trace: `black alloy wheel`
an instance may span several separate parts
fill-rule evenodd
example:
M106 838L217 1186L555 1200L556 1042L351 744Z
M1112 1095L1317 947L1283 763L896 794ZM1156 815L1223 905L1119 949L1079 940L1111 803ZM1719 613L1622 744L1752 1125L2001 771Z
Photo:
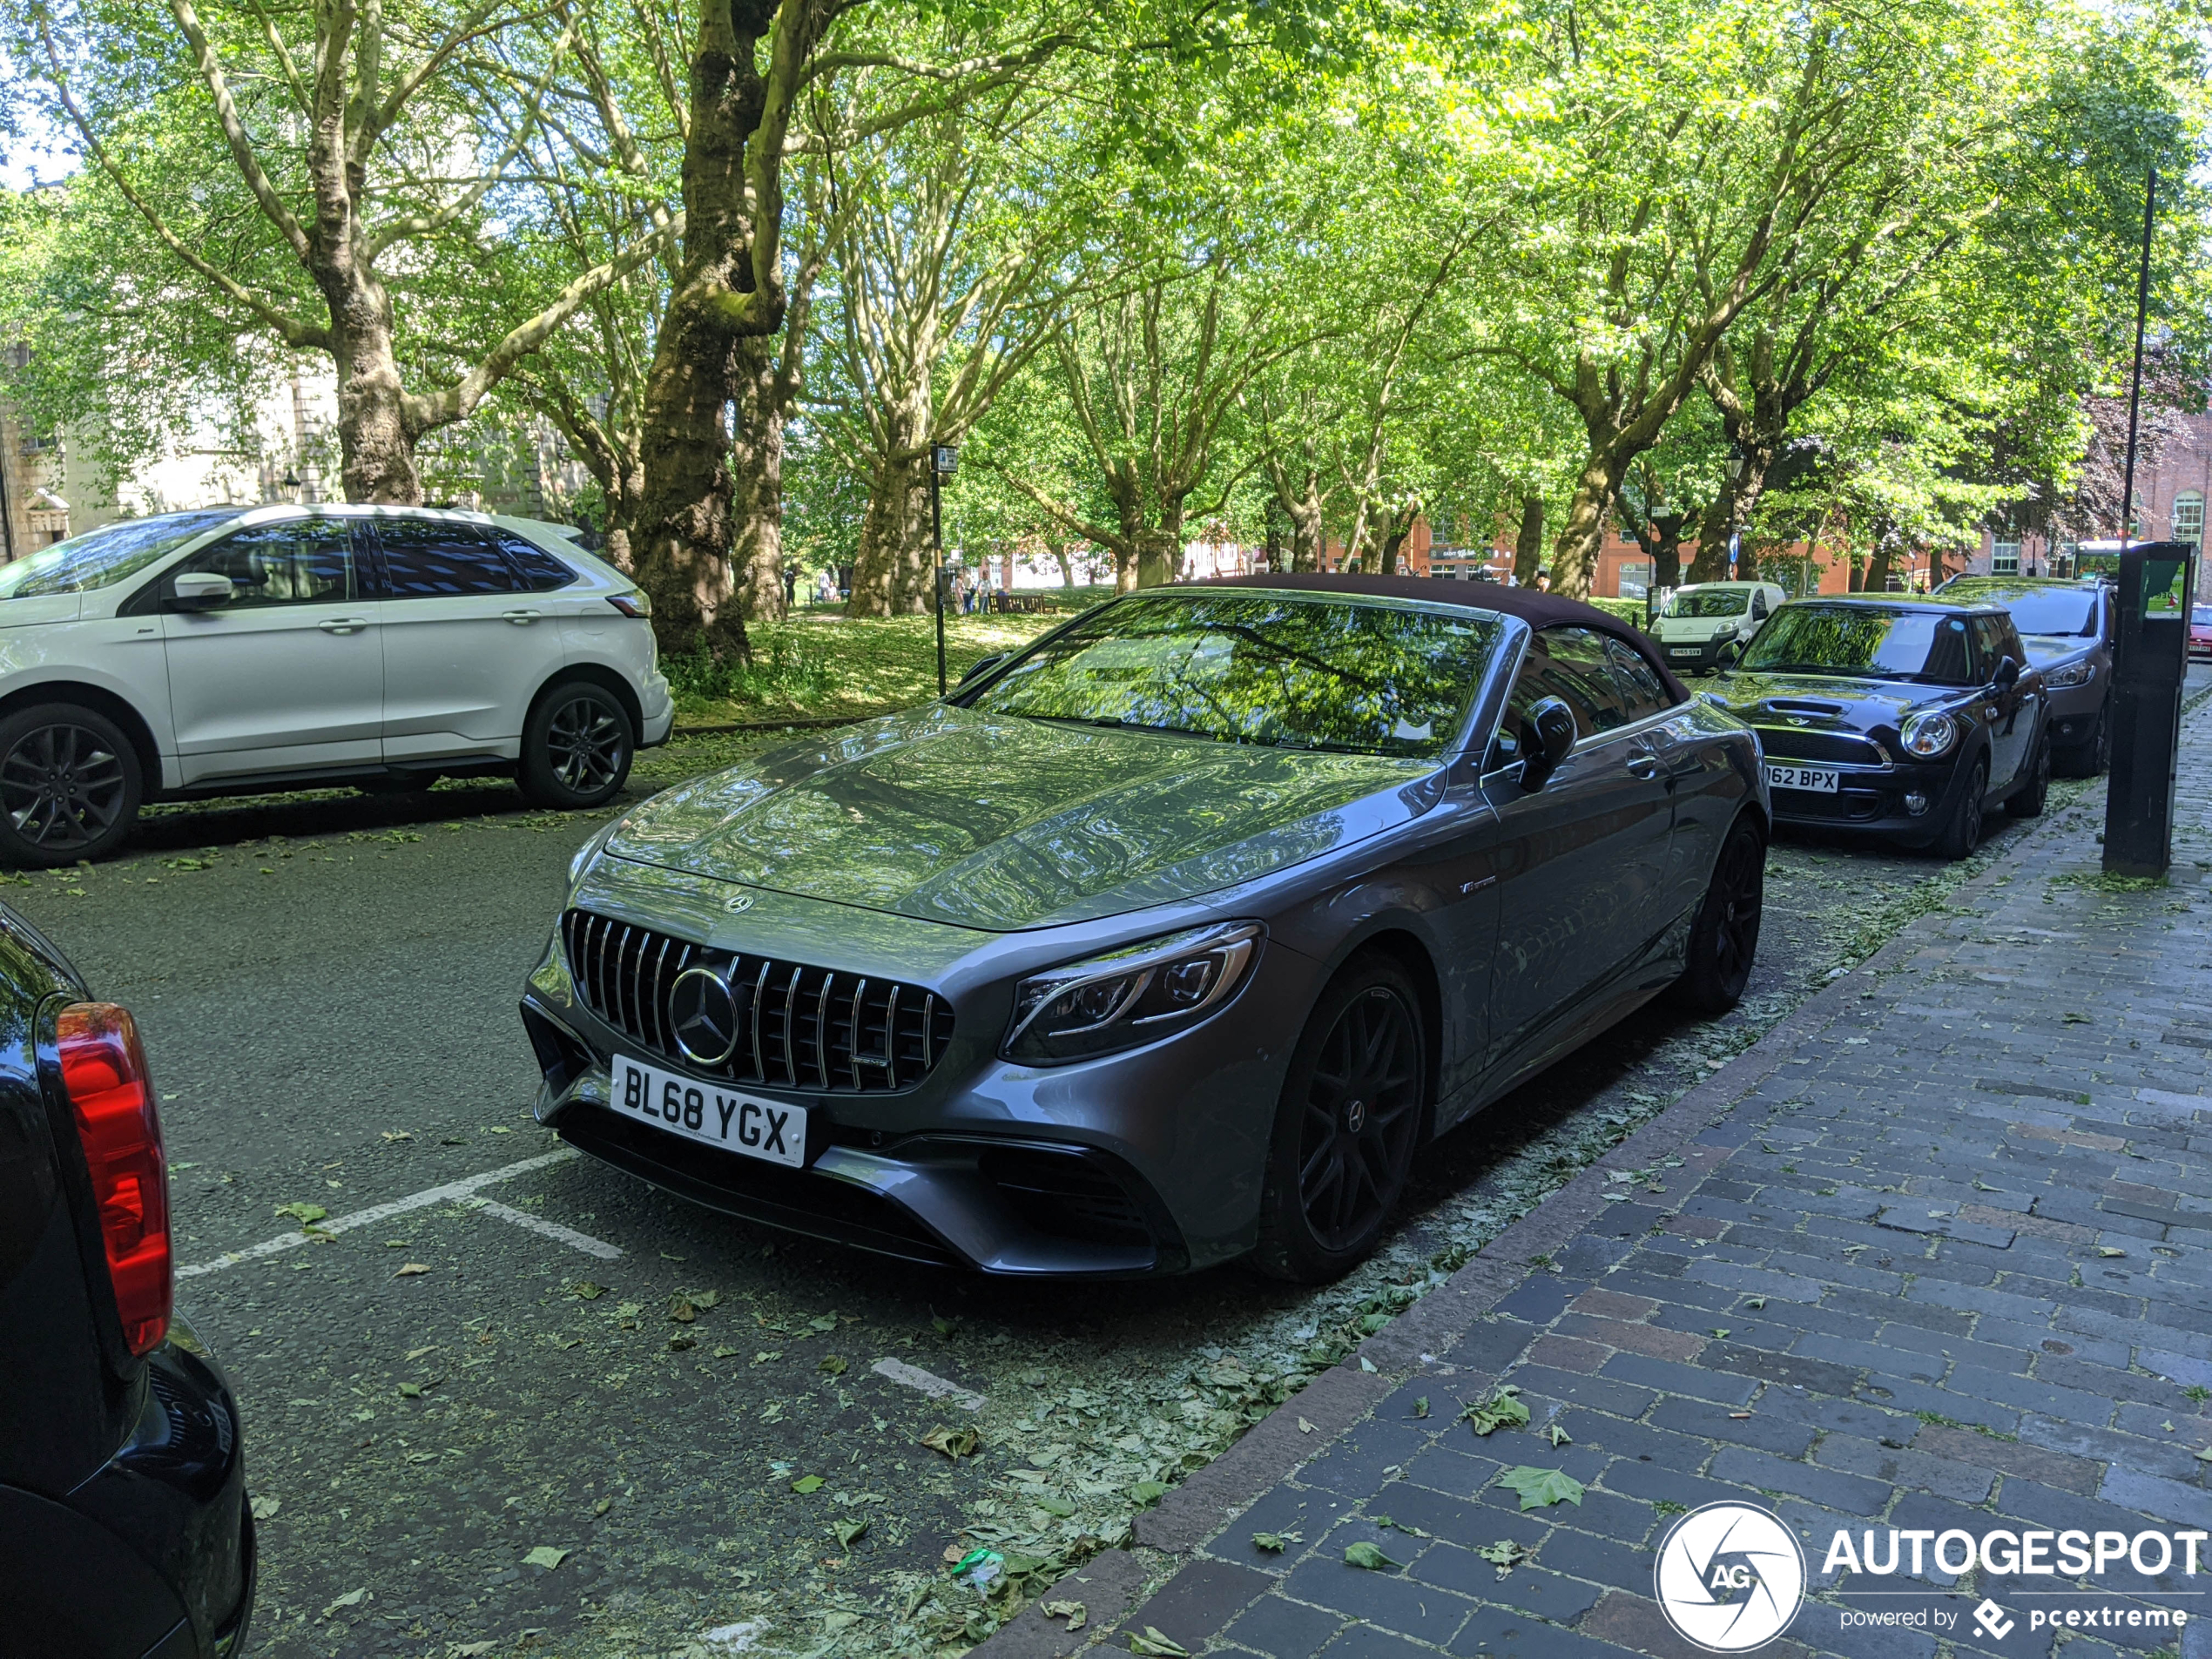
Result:
M2006 811L2013 818L2027 819L2040 816L2045 809L2053 772L2052 741L2047 728L2038 735L2026 781L2006 799Z
M1394 961L1379 956L1354 961L1325 992L1302 1036L1287 1079L1271 1157L1256 1265L1271 1275L1302 1283L1323 1283L1339 1278L1373 1248L1403 1191L1420 1134L1426 1100L1426 1053L1420 999L1408 976Z
M1673 988L1676 1000L1693 1011L1711 1017L1735 1007L1746 988L1756 957L1762 921L1766 842L1755 819L1748 814L1737 819L1722 848L1690 935L1683 972Z
M636 737L627 712L611 692L592 681L570 681L555 687L540 699L525 728L517 780L524 794L536 804L568 809L597 806L613 798L626 781L635 753Z
M1981 838L1984 818L1984 798L1988 775L1986 758L1978 757L1972 764L1950 819L1934 842L1935 850L1943 857L1954 862L1973 855Z
M92 710L72 705L43 705L21 711L0 722L0 861L24 867L51 867L105 856L129 833L140 804L142 783L136 752L112 722Z

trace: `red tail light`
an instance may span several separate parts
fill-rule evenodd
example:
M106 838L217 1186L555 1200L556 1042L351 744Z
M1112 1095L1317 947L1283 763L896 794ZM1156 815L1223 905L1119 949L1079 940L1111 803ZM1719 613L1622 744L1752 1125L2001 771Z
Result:
M165 1165L156 1103L141 1045L130 1013L113 1003L80 1003L64 1008L58 1017L58 1049L64 1087L72 1106L89 1169L108 1268L126 1345L133 1355L144 1355L164 1339L172 1309L172 1268L166 1205Z

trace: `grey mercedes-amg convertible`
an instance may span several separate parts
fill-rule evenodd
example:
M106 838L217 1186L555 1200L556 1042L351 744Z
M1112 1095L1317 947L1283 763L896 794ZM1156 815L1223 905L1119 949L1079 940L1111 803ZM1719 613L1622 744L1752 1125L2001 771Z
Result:
M1265 1272L1310 1282L1341 1275L1381 1236L1420 1148L1662 991L1715 1014L1741 996L1758 936L1769 806L1754 733L1681 688L1640 634L1597 609L1542 595L1419 579L1273 576L1143 590L1082 614L1014 656L980 662L948 698L790 745L669 791L623 816L580 850L547 951L527 982L522 1014L545 1076L537 1116L582 1150L727 1213L913 1259L1020 1275L1128 1275L1187 1270L1245 1255Z

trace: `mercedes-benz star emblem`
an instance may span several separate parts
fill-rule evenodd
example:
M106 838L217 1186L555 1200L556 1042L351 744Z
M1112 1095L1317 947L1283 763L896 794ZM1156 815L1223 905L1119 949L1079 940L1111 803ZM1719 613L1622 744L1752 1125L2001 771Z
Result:
M732 896L725 901L725 911L734 914L740 914L751 909L755 901L752 894L741 892Z
M718 1066L729 1059L738 1043L738 1024L734 989L720 969L696 965L678 975L671 990L671 1015L676 1044L685 1057L704 1067Z

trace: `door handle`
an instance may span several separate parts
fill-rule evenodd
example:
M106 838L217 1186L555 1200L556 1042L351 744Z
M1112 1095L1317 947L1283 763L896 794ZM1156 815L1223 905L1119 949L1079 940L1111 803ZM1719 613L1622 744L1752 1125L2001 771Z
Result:
M1639 753L1630 757L1625 763L1626 769L1632 776L1643 780L1650 780L1658 775L1659 763L1656 758L1649 754Z
M542 614L539 610L532 609L515 609L502 613L504 619L519 625L525 625L536 620Z
M328 618L319 622L317 625L324 632L334 634L349 634L370 625L368 618Z

